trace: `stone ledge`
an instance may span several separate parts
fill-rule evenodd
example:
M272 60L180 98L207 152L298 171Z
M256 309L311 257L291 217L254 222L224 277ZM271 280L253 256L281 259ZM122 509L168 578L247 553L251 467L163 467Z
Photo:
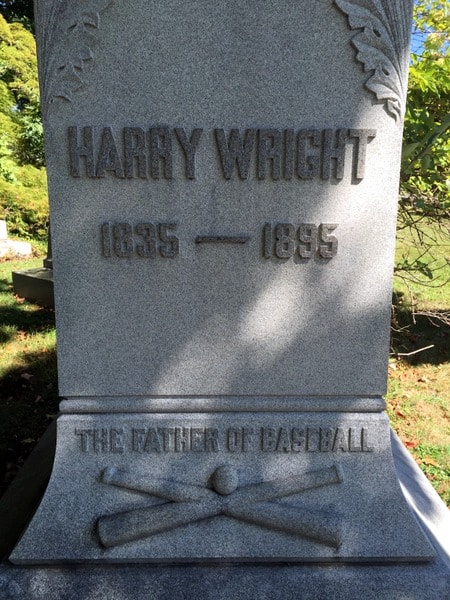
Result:
M19 258L29 258L32 254L32 245L28 242L9 240L0 240L0 257L4 257L8 255Z
M450 597L450 513L396 436L392 434L392 445L395 464L404 494L420 525L437 552L436 560L428 564L377 566L367 564L331 566L281 564L277 565L165 566L138 565L25 567L16 567L5 561L0 566L0 595L3 600L71 600L76 597L85 600L104 598L111 600L134 600L150 597L154 600L167 600L175 598L206 600L229 600L235 598L241 600L266 600L285 597L306 600L360 600L441 600ZM27 479L26 472L33 474L35 467L31 458L18 477ZM51 443L42 452L50 457L52 451ZM14 488L14 481L10 490L19 493L21 486Z
M26 270L12 272L13 288L15 294L41 306L52 308L54 307L53 272L52 268L37 268Z

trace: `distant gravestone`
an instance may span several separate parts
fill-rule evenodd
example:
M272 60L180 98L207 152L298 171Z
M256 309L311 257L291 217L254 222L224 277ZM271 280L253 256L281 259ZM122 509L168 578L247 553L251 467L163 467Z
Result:
M54 308L53 274L52 265L52 254L50 233L49 231L47 249L47 255L43 262L43 266L39 268L26 269L12 272L13 291L17 295L41 306L50 308Z
M0 242L3 242L7 240L8 238L7 232L7 228L6 221L4 220L0 220Z
M7 224L5 220L0 220L0 258L7 256L18 258L26 258L32 255L32 245L28 242L8 239Z
M38 2L36 16L51 209L61 406L55 466L44 500L10 559L16 564L183 562L393 563L429 560L435 555L405 503L393 466L388 421L384 414L397 194L412 2L396 0L241 2L169 2L89 0L82 3L63 1Z

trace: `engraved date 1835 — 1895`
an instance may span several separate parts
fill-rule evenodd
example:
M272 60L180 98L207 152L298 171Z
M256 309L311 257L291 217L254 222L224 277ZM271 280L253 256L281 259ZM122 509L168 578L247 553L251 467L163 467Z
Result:
M164 258L177 258L180 253L180 240L176 233L178 224L168 223L140 222L136 224L126 222L106 223L102 224L100 229L102 256L106 258L143 258L147 259ZM332 233L339 226L335 223L322 223L318 225L310 223L295 224L291 223L266 223L262 229L262 256L267 259L289 259L295 257L302 259L310 259L314 257L320 259L329 260L336 256L338 248L338 238ZM217 235L198 235L193 242L197 244L232 244L244 245L251 241L251 235L235 235L219 234Z

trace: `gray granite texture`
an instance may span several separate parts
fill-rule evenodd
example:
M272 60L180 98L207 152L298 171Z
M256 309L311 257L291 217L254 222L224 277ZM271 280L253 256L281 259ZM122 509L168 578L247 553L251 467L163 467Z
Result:
M41 306L54 308L53 277L53 270L50 268L38 268L12 272L13 289L15 294L19 296L35 303Z
M245 565L121 566L87 566L19 567L3 562L0 567L0 597L4 600L105 600L135 600L146 598L157 600L171 600L175 597L185 600L261 600L280 598L297 598L303 600L442 600L450 599L450 521L449 512L403 446L394 435L393 444L393 456L402 489L410 506L436 552L436 559L428 563L377 565L301 565L295 564Z
M43 500L33 520L10 558L16 564L83 562L97 563L168 562L233 562L252 561L321 563L428 561L435 555L402 497L393 465L387 419L381 414L298 413L200 414L176 415L65 415L58 419L58 443L52 476Z
M405 502L392 462L389 431L381 396L385 390L397 193L412 0L333 0L268 2L148 0L85 0L36 2L36 22L51 207L60 392L64 398L53 474L39 509L10 557L14 563L30 567L3 587L22 585L31 598L47 591L53 574L61 573L62 595L70 568L92 583L87 597L142 597L142 588L150 588L152 597L248 597L289 596L304 583L308 599L321 578L320 595L343 580L359 587L352 597L369 596L382 580L390 599L400 590L423 592L414 573L434 574L441 591L447 583L441 561ZM161 563L108 571L103 563Z
M132 8L126 0L87 0L83 3L51 0L35 4L52 219L60 392L64 397L277 396L380 396L385 389L396 206L409 29L410 0L242 2L238 0L202 2L134 0ZM366 47L357 57L357 44Z

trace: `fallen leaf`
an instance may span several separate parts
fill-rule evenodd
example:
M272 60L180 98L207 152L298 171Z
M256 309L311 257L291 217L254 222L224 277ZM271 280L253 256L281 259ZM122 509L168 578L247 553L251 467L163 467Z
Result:
M422 463L425 464L434 466L439 467L439 463L434 459L431 457L428 456L422 459Z
M21 375L21 379L22 378L28 381L33 377L33 374L27 373L22 373Z
M405 446L408 448L415 448L418 444L418 442L414 441L405 441Z

